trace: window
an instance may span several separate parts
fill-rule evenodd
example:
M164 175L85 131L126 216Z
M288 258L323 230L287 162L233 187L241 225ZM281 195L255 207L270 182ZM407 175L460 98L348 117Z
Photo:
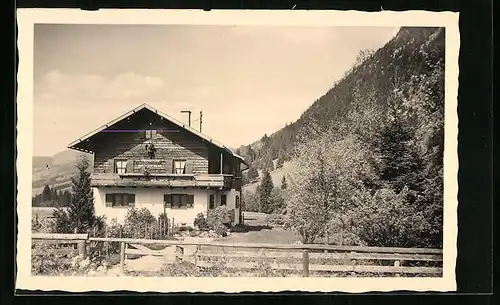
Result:
M107 195L106 193L105 203L107 207L133 207L135 204L135 194L121 193L108 193Z
M240 206L240 198L237 194L235 200L235 208L239 208Z
M178 209L182 209L193 208L194 204L194 195L184 194L165 194L164 197L165 208Z
M127 161L125 160L115 160L115 171L116 173L121 174L126 173L126 167Z
M214 209L215 202L215 198L213 194L211 194L209 198L209 207L210 209Z
M221 195L221 204L219 205L224 206L226 206L227 200L227 199L226 195Z
M157 138L157 130L146 130L145 133L146 139L152 139Z
M174 160L173 163L173 173L178 174L185 174L186 161L184 160Z

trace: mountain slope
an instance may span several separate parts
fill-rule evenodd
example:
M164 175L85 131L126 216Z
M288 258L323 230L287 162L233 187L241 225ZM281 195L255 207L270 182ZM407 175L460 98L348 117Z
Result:
M92 156L88 154L71 150L68 149L58 153L51 157L41 156L33 156L33 164L32 193L37 194L41 193L45 184L56 188L57 190L69 188L71 183L71 179L77 172L76 165L80 157L86 155L92 162Z
M401 90L407 94L411 94L412 90L420 85L419 82L432 74L438 65L443 65L444 53L444 29L438 28L401 28L397 35L384 46L378 50L364 55L345 75L336 85L313 103L301 116L297 121L270 135L265 135L257 142L239 148L237 152L246 158L252 168L273 170L272 160L277 158L285 161L292 159L296 145L299 140L306 141L313 138L315 134L323 130L337 128L341 134L342 128L346 128L348 113L357 107L367 107L368 101L373 101L381 107L386 105L388 96L395 90ZM308 130L312 122L318 127L314 130Z

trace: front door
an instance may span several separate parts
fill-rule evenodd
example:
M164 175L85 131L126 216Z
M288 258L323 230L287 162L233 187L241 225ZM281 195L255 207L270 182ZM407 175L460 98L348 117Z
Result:
M208 211L213 210L211 209L215 209L216 195L214 193L210 193L209 195L208 206Z

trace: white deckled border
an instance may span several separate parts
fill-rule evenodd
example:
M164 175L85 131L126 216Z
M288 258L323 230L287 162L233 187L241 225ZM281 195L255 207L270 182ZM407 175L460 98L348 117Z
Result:
M455 269L457 250L457 237L458 151L458 119L457 112L459 39L458 13L414 11L404 12L310 11L213 11L207 12L200 10L109 10L89 11L61 9L20 9L17 13L18 27L19 68L18 75L18 109L17 139L18 157L17 161L18 187L17 209L18 217L17 271L16 288L32 290L60 290L73 292L127 290L141 292L229 292L260 291L264 292L295 291L328 292L332 291L355 292L378 292L400 290L425 291L452 291L456 290ZM34 28L35 23L90 24L156 24L239 25L320 26L421 26L446 27L445 112L444 185L445 189L443 278L180 278L108 277L104 278L86 277L31 277L30 260L31 195L33 136L33 50Z

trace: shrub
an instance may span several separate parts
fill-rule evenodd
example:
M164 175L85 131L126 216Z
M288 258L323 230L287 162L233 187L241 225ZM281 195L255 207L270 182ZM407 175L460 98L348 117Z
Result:
M270 214L266 216L266 220L268 224L275 225L284 225L285 222L284 219L283 215L277 214Z
M55 245L37 244L33 248L42 252L42 255L32 255L31 266L31 272L35 275L63 276L74 275L96 275L99 273L106 273L108 264L101 257L88 257L85 259L77 255L67 255L58 253L58 251Z
M225 206L220 206L208 212L207 220L208 226L209 224L210 229L214 229L216 224L219 223L223 224L227 226L230 226L231 220L231 213L229 209Z
M41 233L53 233L55 232L54 227L54 220L46 218L41 218L41 219L37 217L38 218L33 219L31 223L32 232Z
M218 235L224 237L228 236L227 235L228 230L227 226L219 222L216 222L214 226L214 232Z
M230 232L236 232L241 233L248 232L248 227L244 225L240 224L239 224L235 226L230 229Z
M259 210L259 197L257 193L252 193L248 191L245 191L242 197L243 209L245 211L254 212L258 212Z
M210 211L209 211L207 219L208 226L212 230L217 234L224 237L227 236L228 229L231 224L231 212L226 206L220 206L215 209Z
M156 223L156 217L151 213L149 209L145 208L138 209L136 208L129 208L126 215L124 223L124 232L127 237L134 238L140 238L144 237L147 228Z
M178 229L180 232L184 232L186 231L191 232L195 230L193 227L188 225L189 226L179 226Z
M205 231L209 229L209 226L207 221L203 213L199 213L196 217L194 221L194 226L198 228L201 231Z

